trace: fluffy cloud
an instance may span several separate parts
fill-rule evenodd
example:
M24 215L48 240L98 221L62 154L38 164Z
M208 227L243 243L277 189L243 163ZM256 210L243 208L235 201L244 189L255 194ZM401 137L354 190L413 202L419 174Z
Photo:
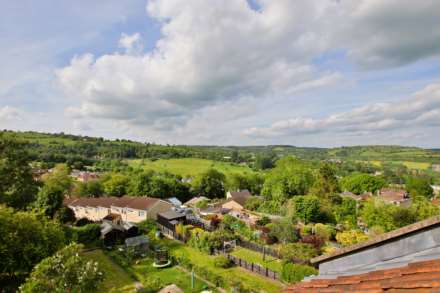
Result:
M416 93L409 99L402 101L390 103L381 103L368 105L354 109L350 111L331 115L327 117L320 119L298 117L290 119L278 121L267 127L253 127L246 130L245 135L253 137L268 137L291 136L302 134L320 134L324 132L341 132L347 134L357 134L386 131L400 129L408 129L420 126L429 126L440 127L440 84L433 84Z
M3 106L5 107L0 107L0 121L9 121L20 120L22 115L22 111L14 107L8 106Z
M69 66L57 71L58 81L67 96L78 99L81 105L77 110L68 110L84 116L122 120L137 125L151 125L161 128L179 125L184 121L188 121L199 110L209 106L230 101L237 101L246 96L259 98L274 95L280 96L333 84L339 81L341 76L334 72L319 72L310 63L311 58L324 49L326 40L316 32L304 29L305 25L325 12L309 1L295 4L291 1L261 1L261 10L255 11L244 1L229 0L225 2L197 1L156 1L148 1L147 10L150 16L161 22L163 35L152 52L137 55L116 53L95 57L89 54L74 57ZM121 36L120 45L130 52L139 41L139 34Z
M240 132L232 122L241 120L243 115L227 117L237 109L253 109L252 104L273 98L286 99L292 105L298 94L321 88L328 88L345 80L343 74L335 70L321 71L316 59L329 52L338 51L346 52L347 60L364 69L395 67L438 55L440 51L440 31L436 30L440 17L440 1L432 0L421 1L403 0L331 0L325 1L257 0L258 9L251 7L246 0L205 1L197 0L149 0L147 6L148 16L160 24L161 36L151 51L143 51L141 33L122 34L118 45L123 51L96 56L85 54L72 58L69 65L56 71L57 80L64 94L77 105L68 107L65 113L73 119L107 118L126 129L137 128L154 137L166 137L170 131L184 141L189 136L209 139L216 135L227 137L227 127L207 127L221 124ZM409 109L425 102L420 93L396 107L390 104L375 104L320 119L296 118L276 122L268 127L251 127L246 132L248 137L271 137L287 135L291 133L321 133L330 129L350 133L362 131L374 132L399 128L404 123L423 125L435 125L438 108L425 108L411 114ZM409 108L402 108L407 103Z

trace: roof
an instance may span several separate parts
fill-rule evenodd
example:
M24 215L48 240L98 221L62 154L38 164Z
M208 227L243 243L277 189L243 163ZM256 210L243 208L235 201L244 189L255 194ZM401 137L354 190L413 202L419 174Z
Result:
M229 191L230 194L232 198L240 197L244 197L248 198L252 196L252 194L248 191L250 190L245 189L244 190L238 191Z
M172 285L169 285L160 290L158 293L184 293L184 291L175 285L174 284L170 284Z
M407 200L408 199L406 190L402 189L388 188L382 188L379 193L379 198L380 196L383 200L396 202L403 201Z
M136 246L144 244L148 244L149 243L149 239L148 237L144 235L139 235L141 236L132 237L125 239L125 245L128 246Z
M111 206L118 207L125 207L142 210L148 210L159 201L162 201L158 198L146 197L131 197L125 196L120 198L114 197L87 198L73 198L65 199L63 203L68 206L99 207L103 207L110 208Z
M187 217L183 214L173 210L171 210L157 214L164 218L168 219L169 220L178 219L183 217Z
M182 204L182 202L178 199L176 197L172 197L165 200L178 207L180 207Z
M363 292L367 293L384 292L440 292L440 259L416 262L401 267L375 271L367 273L349 276L343 276L333 279L316 279L309 281L304 281L290 287L283 291L285 293L303 293L326 292L330 293L349 292Z
M424 230L434 226L440 225L440 216L436 216L404 227L378 236L370 240L357 244L340 249L333 253L328 255L324 255L311 259L311 263L317 264L336 258L338 258L367 248L373 246L377 246L386 242Z
M203 196L199 196L201 197L195 197L184 203L185 206L189 206L197 204L197 203L205 200L209 200L209 199Z

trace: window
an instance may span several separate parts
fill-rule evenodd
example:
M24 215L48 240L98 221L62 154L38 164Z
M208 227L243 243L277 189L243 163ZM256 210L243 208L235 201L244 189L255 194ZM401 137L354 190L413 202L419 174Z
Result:
M138 213L139 217L144 217L145 215L145 211L139 211Z

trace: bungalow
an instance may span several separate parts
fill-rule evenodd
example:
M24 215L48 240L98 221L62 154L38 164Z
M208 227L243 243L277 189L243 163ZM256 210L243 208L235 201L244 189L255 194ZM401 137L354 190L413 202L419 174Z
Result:
M241 190L243 191L233 192L228 191L226 197L226 202L222 204L222 208L226 209L237 210L241 210L245 209L245 205L246 201L252 197L251 193L247 190Z
M301 282L286 289L282 293L319 292L440 292L440 215L432 218L386 233L365 242L341 249L332 254L320 256L313 259L310 262L319 268L319 275L307 277Z
M401 189L389 188L382 188L378 193L378 197L384 201L388 203L389 203L404 207L408 207L411 205L412 201L409 195L406 191L406 190Z
M172 208L172 204L163 200L157 198L143 197L129 197L125 196L120 198L112 197L91 198L65 199L64 205L72 209L77 219L86 218L92 221L100 221L110 214L120 215L122 221L127 222L137 223L147 219L151 219L156 220L158 213L167 211Z

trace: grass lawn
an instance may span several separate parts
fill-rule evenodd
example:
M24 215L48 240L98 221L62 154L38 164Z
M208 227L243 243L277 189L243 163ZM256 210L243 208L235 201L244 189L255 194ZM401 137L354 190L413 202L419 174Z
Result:
M266 256L265 260L263 262L263 256L261 253L250 250L245 248L237 247L230 254L234 256L259 265L261 266L277 272L281 273L282 267L282 261L271 256L267 255Z
M193 158L183 158L181 159L161 159L154 161L137 159L131 160L127 160L128 164L133 167L140 167L146 170L162 171L168 171L168 172L180 175L184 177L193 176L197 175L211 168L214 168L219 171L226 174L229 173L235 173L254 172L249 167L243 166L234 165L230 163L214 161L210 160Z
M148 280L158 280L161 284L165 285L175 284L186 292L191 292L191 278L190 274L182 270L175 266L166 268L159 269L152 266L153 262L151 259L145 259L138 264L132 266L133 272L142 283L148 284ZM195 278L195 284L194 292L199 292L205 289L211 288L202 280Z
M98 262L101 268L105 273L105 278L99 292L135 292L134 280L117 264L112 261L109 257L104 254L102 250L94 250L83 253L88 258Z
M190 259L195 265L202 266L209 268L213 272L224 277L227 281L232 279L241 283L251 288L256 291L262 291L272 293L280 292L282 288L282 283L263 277L239 267L233 267L226 269L214 267L214 256L210 256L188 246L182 244L175 241L170 240L166 242L172 254L177 255L183 255Z

